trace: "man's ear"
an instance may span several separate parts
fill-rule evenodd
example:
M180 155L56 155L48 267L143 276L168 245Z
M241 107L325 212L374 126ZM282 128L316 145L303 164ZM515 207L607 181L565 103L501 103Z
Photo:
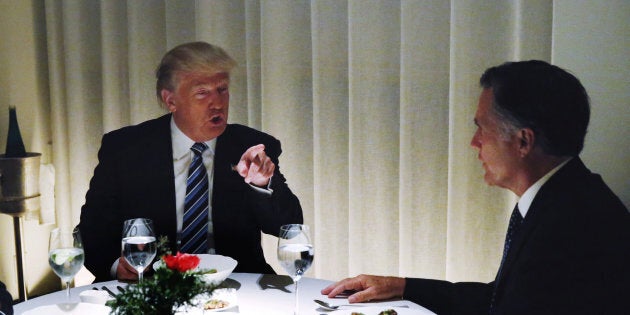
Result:
M162 89L160 93L163 102L166 106L169 111L171 112L175 112L176 110L176 106L173 99L173 93L170 91L166 89Z
M521 157L523 157L533 150L535 143L535 134L533 130L529 128L520 129L517 135L519 143L519 150Z

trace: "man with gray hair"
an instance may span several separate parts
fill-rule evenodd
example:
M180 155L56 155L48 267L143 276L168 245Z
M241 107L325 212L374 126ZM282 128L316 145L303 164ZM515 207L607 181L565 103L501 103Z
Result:
M232 257L238 262L235 272L274 273L273 269L266 263L261 245L261 232L277 236L281 225L304 222L299 199L292 193L279 169L280 142L272 136L245 126L228 123L230 71L237 63L220 47L203 42L192 42L176 46L164 56L157 69L156 95L161 105L171 113L158 118L104 134L98 156L99 162L95 169L81 214L80 228L85 252L85 266L101 281L115 277L119 279L137 279L137 272L121 256L120 244L123 222L127 219L142 217L153 220L156 236L168 236L171 249L189 253L214 253Z
M401 297L415 302L439 314L623 314L630 310L629 288L630 280L630 212L597 174L591 173L578 156L582 149L590 115L588 95L579 80L565 70L542 61L508 62L486 70L480 81L482 90L474 119L477 129L471 140L485 171L485 182L513 191L520 198L510 218L502 259L495 280L489 283L464 282L454 283L440 280L362 275L340 281L322 290L322 294L334 297L346 290L358 290L347 299L352 303L375 299Z

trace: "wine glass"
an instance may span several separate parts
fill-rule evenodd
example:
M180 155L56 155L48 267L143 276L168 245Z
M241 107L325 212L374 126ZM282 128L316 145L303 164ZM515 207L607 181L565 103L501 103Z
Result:
M295 303L294 314L297 315L298 309L298 282L311 265L314 258L314 249L310 239L309 226L300 224L290 224L281 226L278 241L277 255L280 264L292 278L295 284Z
M157 244L153 226L152 220L144 218L127 219L124 223L122 241L122 254L125 259L138 273L138 281L142 283L143 277L143 273L146 267L152 262L156 255L157 248Z
M55 228L50 232L49 249L49 264L53 270L61 279L66 285L66 294L68 301L70 298L70 282L81 268L84 262L84 253L80 233L78 228L76 228L72 231L63 231L59 228Z

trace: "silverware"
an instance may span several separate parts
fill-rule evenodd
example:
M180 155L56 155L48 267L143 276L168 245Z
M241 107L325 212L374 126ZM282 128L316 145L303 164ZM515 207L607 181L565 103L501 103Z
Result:
M323 308L327 310L336 310L341 307L362 307L371 306L373 305L361 304L350 304L332 305L326 302L319 300L313 300ZM407 305L382 305L380 306L389 307L394 307L409 308L409 306Z
M366 306L368 305L356 304L352 304L336 305L332 305L326 302L319 300L315 299L314 302L315 302L321 306L323 308L329 310L336 310L340 307L346 306L351 307L361 307Z
M124 293L125 292L125 288L124 288L121 286L117 286L117 290L118 288L119 292L123 292Z
M106 291L111 295L109 296L116 297L116 294L108 288L105 286L103 286L102 289Z

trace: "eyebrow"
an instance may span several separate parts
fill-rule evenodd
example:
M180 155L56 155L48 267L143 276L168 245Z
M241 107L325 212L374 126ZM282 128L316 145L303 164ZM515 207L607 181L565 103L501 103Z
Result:
M195 88L202 87L210 85L213 87L218 87L229 84L229 80L227 79L225 79L220 81L215 84L212 82L205 82L200 80L196 81L193 82L192 87Z

